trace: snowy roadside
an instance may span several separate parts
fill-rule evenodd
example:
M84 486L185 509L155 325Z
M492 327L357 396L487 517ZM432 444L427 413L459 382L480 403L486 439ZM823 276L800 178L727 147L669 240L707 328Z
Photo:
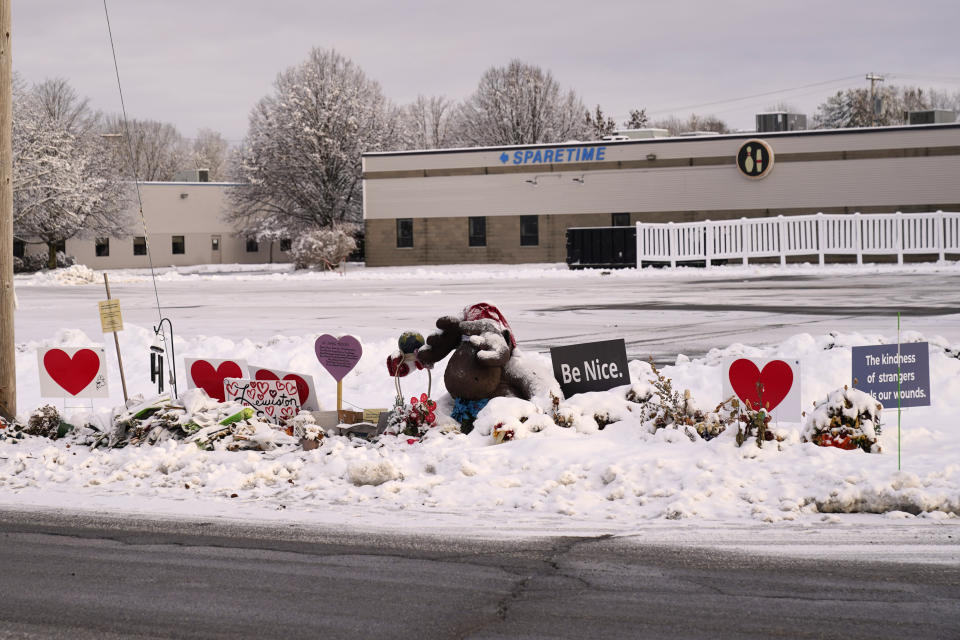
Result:
M571 429L554 425L498 445L488 433L438 435L413 446L400 439L371 445L332 435L314 452L287 446L264 452L203 451L183 440L114 450L90 449L67 440L25 439L16 444L0 441L0 504L10 508L36 507L260 520L365 527L481 531L486 535L515 537L546 532L631 535L639 529L690 523L693 529L727 528L836 527L853 521L877 527L955 526L960 512L960 446L954 430L960 410L960 362L957 342L931 332L903 332L904 341L929 341L933 405L903 412L903 471L897 471L896 412L885 410L880 455L818 447L801 441L801 424L774 424L784 441L761 448L735 446L732 430L707 443L670 428L651 433L628 408L623 390L569 400L583 418ZM477 266L354 271L344 280L332 274L292 274L279 265L264 272L226 264L207 273L167 272L172 279L186 279L195 299L233 279L269 284L279 278L337 281L389 309L399 308L425 325L447 308L448 295L437 301L419 281L407 295L418 274L456 284L465 278L488 282L483 290L471 280L468 295L486 297L502 275L519 279L514 296L541 295L546 276L565 283L556 295L587 300L600 278L669 280L735 279L750 273L817 275L828 281L853 267L727 267L709 272L682 269L602 274L566 271L554 265L480 270ZM850 381L852 346L891 342L895 335L876 333L799 334L777 341L760 332L755 346L735 343L693 359L682 355L661 370L706 409L721 402L721 364L729 357L794 358L801 360L802 404L807 408ZM335 391L312 350L317 334L306 330L265 339L238 338L284 299L262 298L268 308L261 316L252 315L253 305L239 307L232 336L178 332L176 347L181 377L183 356L242 358L253 364L314 375L322 407L334 406ZM365 353L345 384L345 401L357 407L392 407L393 389L383 358L396 347L397 322L378 316L357 333ZM74 328L47 335L33 325L51 310L45 296L40 303L18 313L27 323L17 350L18 393L24 414L45 403L39 394L36 349L46 346L89 346L103 337ZM146 354L154 336L148 327L128 323L120 341L125 353ZM110 407L122 404L112 344L107 343L112 396L98 403L96 421L109 421ZM146 357L126 360L132 394L152 395ZM524 337L547 342L557 323L517 304L527 316ZM865 267L881 273L957 273L956 264ZM307 326L317 324L314 308L293 305L282 312ZM77 288L84 296L63 299L84 308L101 295L94 284ZM561 322L579 335L589 335L583 316L571 311ZM369 314L369 302L346 307L344 326ZM44 292L60 285L18 278L17 285ZM131 292L149 287L144 274L129 272ZM443 396L442 362L434 374L434 398ZM645 362L633 361L630 368L634 383L647 370ZM403 385L418 394L424 381L413 375ZM614 411L602 432L594 416ZM69 421L81 424L86 418L74 410ZM943 325L944 334L956 336L955 325Z
M960 361L946 352L941 338L930 339L933 406L906 411L903 432L904 469L897 471L896 430L888 410L880 455L820 447L800 442L800 424L777 424L784 442L736 447L731 429L711 441L694 440L674 428L649 433L639 417L622 409L624 389L572 398L586 416L605 410L613 420L601 431L588 418L572 429L553 425L499 445L479 427L472 434L434 434L413 445L397 437L370 444L340 436L327 437L320 448L309 452L284 447L271 451L204 451L182 440L115 450L91 450L74 442L30 437L16 444L0 443L0 485L6 506L76 507L231 517L240 516L332 524L338 522L369 526L468 527L507 537L528 530L571 530L627 533L643 521L692 519L700 522L831 523L840 513L873 513L906 521L957 522L960 511L960 447L953 428L960 408ZM688 388L704 407L718 403L720 399L720 362L727 356L798 357L805 365L802 379L804 404L844 385L850 370L850 345L875 343L877 336L801 336L767 349L734 344L700 359L683 358L663 371L680 388ZM310 342L290 338L290 361ZM646 364L633 362L630 371L635 379Z

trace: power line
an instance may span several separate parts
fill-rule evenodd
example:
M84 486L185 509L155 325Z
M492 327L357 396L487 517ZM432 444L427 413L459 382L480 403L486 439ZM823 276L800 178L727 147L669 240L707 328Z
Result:
M129 151L130 163L136 189L141 221L144 231L145 246L150 267L158 314L162 323L163 317L156 281L156 277L150 249L149 236L145 219L137 169L132 160L134 156L130 131L122 90L115 48L107 5L107 0L103 0L105 14L110 44L114 63L126 137Z
M805 85L754 94L741 97L684 106L658 110L649 112L649 115L671 113L693 109L735 102L785 93L799 90L828 85L835 84L842 81L852 80L861 77L858 75L853 75Z

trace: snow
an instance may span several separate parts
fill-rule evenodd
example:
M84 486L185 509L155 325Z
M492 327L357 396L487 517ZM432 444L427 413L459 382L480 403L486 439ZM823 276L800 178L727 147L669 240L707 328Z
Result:
M375 527L468 529L497 537L575 531L633 534L655 523L672 527L842 527L856 523L887 527L957 526L960 509L960 441L955 430L960 409L960 319L949 306L950 285L960 274L957 264L847 267L740 267L612 272L571 272L558 265L365 269L352 265L346 275L227 265L218 268L162 270L160 296L174 322L180 381L183 355L242 358L250 363L314 375L322 408L335 407L336 386L317 361L312 344L320 333L351 333L361 339L364 356L343 382L348 407L389 407L395 391L384 362L408 327L428 328L444 312L483 300L496 304L509 320L525 358L542 369L549 368L548 346L623 337L629 344L631 385L565 399L556 410L566 428L553 419L549 403L497 398L482 411L471 434L431 432L418 444L389 436L374 444L329 435L315 451L299 451L288 438L269 451L203 451L191 442L169 440L150 446L92 450L73 441L29 437L16 444L0 440L0 502L2 506L89 509ZM803 423L771 424L783 442L734 444L735 426L708 442L669 426L653 432L638 402L652 391L647 353L655 355L677 391L690 390L691 405L709 410L720 402L722 360L736 356L800 358L803 407L825 402L851 381L851 346L896 341L896 322L863 306L857 315L809 315L807 304L860 305L866 283L909 288L914 299L905 308L903 341L929 341L932 406L903 411L902 469L898 470L897 411L884 410L879 454L818 447L802 440ZM62 278L17 277L17 366L21 414L47 403L39 395L36 348L104 344L110 361L111 399L94 404L95 419L104 424L122 400L112 338L99 334L96 302L105 297L99 284L63 286ZM131 270L110 273L115 296L123 301L126 328L120 335L130 392L150 396L148 349L153 340L152 286L146 273ZM749 312L760 288L785 307L762 314ZM690 310L688 304L712 302L718 294L743 303L742 308ZM426 372L415 371L402 381L407 397L427 390ZM443 406L443 361L434 370L432 396ZM661 304L658 310L617 307L637 299ZM944 308L944 312L909 315L910 304ZM67 408L71 422L82 423L89 409ZM686 353L657 350L683 339ZM187 399L195 412L206 405L194 393ZM802 291L779 283L785 277L804 283ZM496 431L513 432L497 445Z

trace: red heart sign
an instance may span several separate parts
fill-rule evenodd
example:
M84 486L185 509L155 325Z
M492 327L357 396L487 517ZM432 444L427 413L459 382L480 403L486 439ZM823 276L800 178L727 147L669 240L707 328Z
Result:
M225 398L224 389L224 378L242 378L243 374L239 365L232 361L223 361L216 369L208 362L204 360L197 360L191 367L190 374L196 386L203 389L211 397L223 402Z
M745 403L748 399L755 409L761 406L760 388L762 391L762 406L770 411L777 407L788 394L793 385L794 378L792 370L789 364L781 360L775 360L767 363L761 372L752 360L742 358L735 361L730 366L728 374L731 385L738 398Z
M100 358L95 351L88 349L79 349L72 358L60 349L52 349L44 355L43 361L46 371L55 382L72 395L76 395L85 389L94 379L100 368Z
M307 401L310 392L308 384L302 377L295 374L287 374L281 379L296 382L299 399L301 406ZM255 374L255 379L260 380L279 380L278 376L272 371L265 369L259 369Z

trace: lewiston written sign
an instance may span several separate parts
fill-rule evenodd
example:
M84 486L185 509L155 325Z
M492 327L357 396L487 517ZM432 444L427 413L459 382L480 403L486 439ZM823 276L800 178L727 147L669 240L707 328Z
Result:
M529 164L568 163L598 161L605 161L606 146L598 147L579 147L517 150L511 153L504 152L499 155L499 159L502 164L524 165Z

